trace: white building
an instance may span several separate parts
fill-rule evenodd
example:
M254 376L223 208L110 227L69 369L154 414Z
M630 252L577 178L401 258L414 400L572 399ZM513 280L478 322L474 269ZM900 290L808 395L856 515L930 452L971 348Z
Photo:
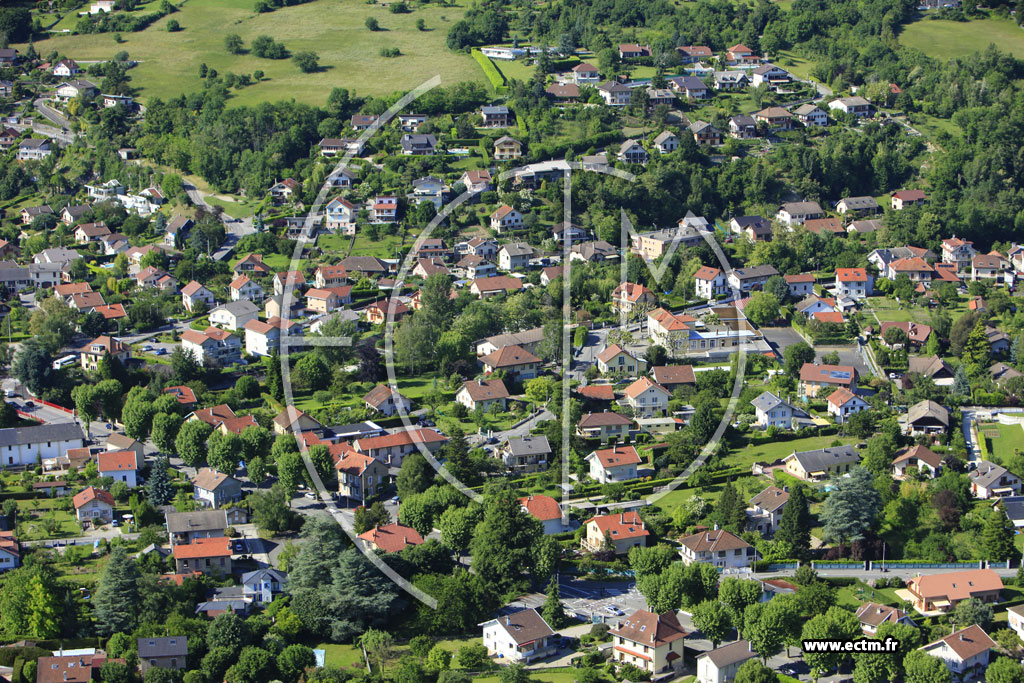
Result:
M740 640L706 652L697 657L697 683L727 683L735 679L738 668L745 662L759 656L753 650L750 643L744 640Z
M67 450L84 447L84 434L77 423L70 421L57 423L46 423L32 426L0 429L0 467L21 466L35 466L38 460L45 462L66 455Z
M589 464L589 473L592 479L602 484L629 481L637 478L637 467L642 462L640 457L633 446L614 446L616 447L591 452L585 459Z
M982 679L989 662L990 652L997 644L979 625L972 625L920 648L925 654L941 659L956 681L963 683Z
M489 653L511 663L528 663L536 659L545 657L557 651L558 640L551 628L535 609L525 609L514 613L503 615L481 624L483 631L483 642Z

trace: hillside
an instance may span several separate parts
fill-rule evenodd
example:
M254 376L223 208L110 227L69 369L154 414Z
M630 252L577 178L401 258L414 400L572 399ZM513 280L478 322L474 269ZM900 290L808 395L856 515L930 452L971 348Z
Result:
M254 104L263 101L293 98L302 103L323 105L332 87L345 87L364 95L383 95L412 88L439 73L444 83L468 80L483 80L483 74L468 55L451 53L444 45L448 26L462 16L462 8L425 5L407 14L392 14L384 7L354 0L318 0L264 14L253 13L254 0L187 0L175 15L161 19L143 31L123 34L119 45L112 34L68 35L37 42L35 47L43 56L53 50L81 61L110 59L122 49L141 64L132 72L133 82L143 100L153 97L171 97L200 89L199 66L204 63L221 73L249 74L262 69L266 78L260 83L235 92L232 104ZM320 56L321 71L303 75L291 60L260 59L250 54L231 55L224 48L224 35L237 32L248 47L253 39L264 34L284 43L292 53L311 49ZM402 56L393 59L379 56L382 47L401 49ZM372 32L365 27L366 17L375 17L384 31ZM166 22L176 19L183 30L169 33ZM76 19L64 18L56 28L71 28ZM158 3L150 2L137 12L152 13ZM420 31L415 26L422 17L428 30Z
M919 20L907 25L900 36L901 44L918 49L931 57L942 60L965 56L984 49L990 44L995 44L999 49L1010 53L1019 58L1024 58L1024 30L1012 20L993 17L962 22L947 20Z

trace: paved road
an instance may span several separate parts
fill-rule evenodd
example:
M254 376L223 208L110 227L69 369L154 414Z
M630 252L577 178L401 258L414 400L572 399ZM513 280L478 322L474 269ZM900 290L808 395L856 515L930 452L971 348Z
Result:
M236 219L221 211L220 218L224 224L227 234L224 244L212 254L213 260L224 260L232 251L234 246L241 237L255 232L252 216L241 219ZM183 181L183 187L192 203L213 213L215 208L206 202L203 193L190 183Z

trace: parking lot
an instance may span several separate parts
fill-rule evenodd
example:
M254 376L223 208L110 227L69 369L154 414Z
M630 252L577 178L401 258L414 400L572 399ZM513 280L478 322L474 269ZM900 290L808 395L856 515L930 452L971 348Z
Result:
M587 621L611 620L630 614L639 609L646 609L646 600L636 588L634 582L611 582L575 581L562 578L560 582L560 590L563 603L568 611Z
M775 348L779 354L783 353L785 348L804 340L792 327L762 327L760 330L764 336Z

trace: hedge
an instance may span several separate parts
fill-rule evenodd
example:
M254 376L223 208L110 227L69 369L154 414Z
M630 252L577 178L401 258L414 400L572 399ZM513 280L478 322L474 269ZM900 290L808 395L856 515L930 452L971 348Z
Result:
M17 660L31 660L43 656L48 656L52 654L52 650L48 650L38 647L4 647L0 649L0 666L13 666Z
M506 82L505 78L493 63L491 59L481 53L479 49L474 48L471 52L474 59L478 62L496 93L503 94L507 91Z

